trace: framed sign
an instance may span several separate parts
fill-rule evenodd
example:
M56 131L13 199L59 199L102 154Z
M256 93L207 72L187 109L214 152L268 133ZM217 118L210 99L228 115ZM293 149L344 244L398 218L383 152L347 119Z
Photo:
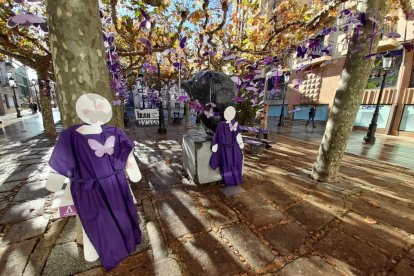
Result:
M159 113L158 109L135 109L136 121L137 126L154 126L159 124Z

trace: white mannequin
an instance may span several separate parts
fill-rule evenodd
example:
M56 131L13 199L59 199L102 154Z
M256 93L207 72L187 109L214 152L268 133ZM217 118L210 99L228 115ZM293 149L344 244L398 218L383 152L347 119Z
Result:
M76 103L76 111L79 118L89 125L83 125L77 128L76 131L82 134L98 134L102 132L102 125L110 121L112 114L112 109L110 103L103 97L94 93L88 93L81 96ZM126 167L126 171L130 180L133 182L137 182L141 180L142 176L134 157L133 151L132 150L128 157ZM54 192L61 190L66 178L52 169L46 183L46 188L51 191ZM98 259L98 255L95 249L86 234L82 226L84 249L84 254L85 260L92 262ZM65 191L65 195L70 195L70 183L67 183ZM135 204L136 200L130 188ZM73 201L70 197L70 200L73 205Z
M230 106L226 108L224 112L224 117L226 121L226 123L230 125L232 120L234 119L236 115L236 111L234 107L232 106ZM237 143L239 144L240 149L244 149L244 145L242 137L240 133L236 136ZM218 148L218 144L216 144L212 146L212 150L213 152L217 152Z

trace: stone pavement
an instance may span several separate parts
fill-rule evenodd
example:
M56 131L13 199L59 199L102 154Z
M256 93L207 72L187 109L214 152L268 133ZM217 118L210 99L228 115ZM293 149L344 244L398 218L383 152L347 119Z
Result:
M412 157L414 154L414 139L406 137L380 134L376 133L376 143L373 145L368 145L362 144L363 139L368 131L354 130L351 135L347 145L346 152L353 154L383 161L409 168L414 169L414 162L412 162ZM273 133L301 141L309 142L318 145L321 143L325 128L325 123L317 123L317 127L313 129L310 124L307 128L304 121L292 121L281 127L277 127L277 120L271 117L269 120L270 129Z
M168 135L159 136L156 128L138 128L134 126L126 131L137 143L136 152L144 179L131 185L138 202L138 210L144 235L143 245L110 274L125 275L253 275L257 274L280 275L414 275L414 171L354 155L345 154L338 183L315 183L307 177L319 146L283 136L270 135L270 139L278 142L261 156L252 156L246 151L244 193L229 197L221 193L222 184L195 186L182 171L181 139L183 133L202 133L201 127L192 126L188 132L181 127L168 126ZM76 242L76 225L74 217L59 220L56 216L56 205L51 194L44 190L44 182L48 172L47 163L53 142L40 137L1 150L0 209L0 275L74 275L98 275L106 274L98 262L86 263Z

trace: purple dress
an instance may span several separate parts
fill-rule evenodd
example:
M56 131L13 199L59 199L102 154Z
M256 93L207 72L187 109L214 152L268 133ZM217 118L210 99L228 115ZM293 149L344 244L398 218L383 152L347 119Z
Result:
M82 125L76 125L65 130L60 135L49 162L50 166L59 173L71 179L71 191L74 203L85 231L98 254L105 269L111 270L136 249L136 245L141 242L141 235L136 207L131 194L125 172L126 162L134 144L120 128L103 126L101 134L81 134L75 130ZM113 149L107 148L100 152L93 150L87 140L92 139L104 146L110 136L112 141L115 137Z
M242 171L242 167L243 159L242 152L236 138L239 133L239 127L235 130L231 131L229 124L222 120L218 125L213 138L212 142L212 146L218 144L218 150L212 154L210 161L210 167L214 170L219 167L221 174L226 185L237 185L243 182ZM234 121L231 123L234 124Z

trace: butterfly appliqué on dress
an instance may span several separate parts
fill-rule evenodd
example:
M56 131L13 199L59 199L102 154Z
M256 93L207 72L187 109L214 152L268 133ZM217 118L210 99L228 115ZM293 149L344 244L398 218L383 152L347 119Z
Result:
M114 137L113 135L108 137L103 145L97 141L93 139L88 139L88 143L92 150L94 150L97 157L102 157L105 153L109 155L111 155L114 153L115 135Z
M238 122L236 122L232 125L230 121L229 125L230 131L237 131L238 126Z

